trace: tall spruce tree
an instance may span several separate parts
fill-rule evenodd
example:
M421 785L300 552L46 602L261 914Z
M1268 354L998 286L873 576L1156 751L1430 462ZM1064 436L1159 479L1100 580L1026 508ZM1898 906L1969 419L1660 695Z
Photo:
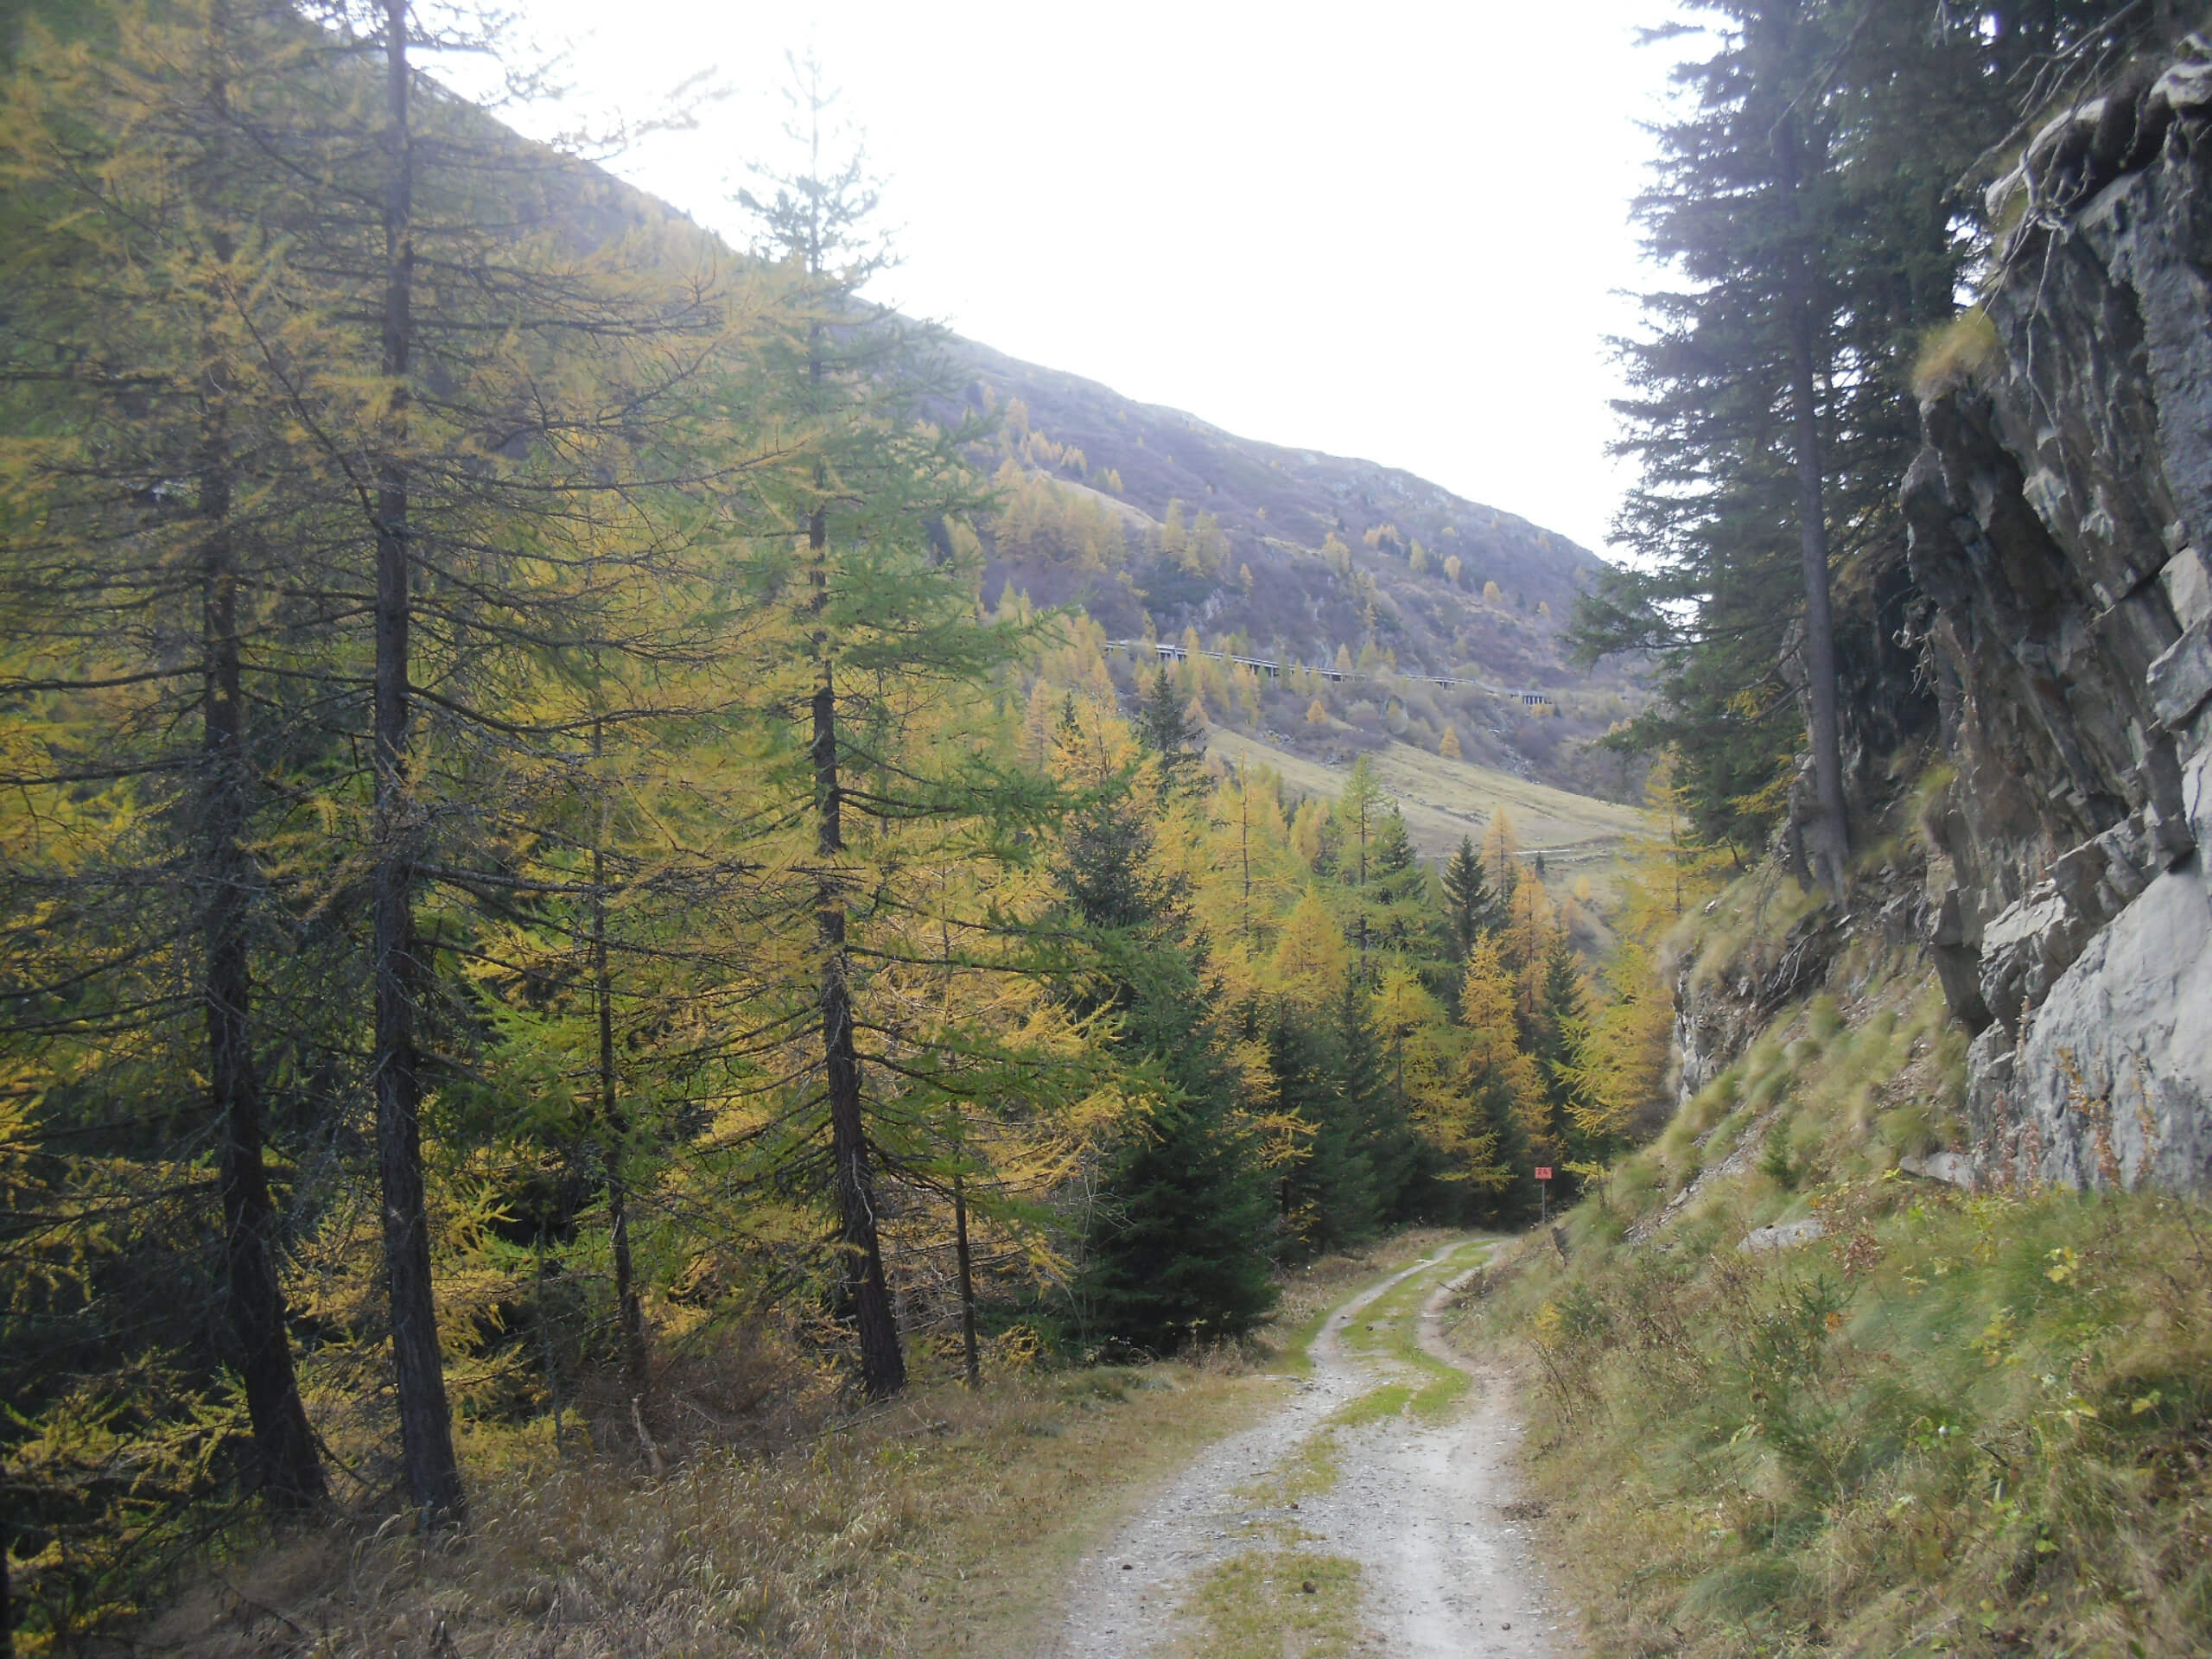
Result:
M1833 616L1829 573L1902 545L1895 492L1919 440L1910 369L1928 329L1952 315L1970 265L1986 245L1969 171L2005 136L2044 70L2079 61L2115 22L2123 36L2148 25L2151 8L2108 3L1933 8L1917 0L1719 0L1684 7L1675 37L1709 43L1711 54L1677 65L1678 116L1658 127L1651 184L1634 210L1649 255L1681 273L1683 285L1643 296L1649 331L1618 346L1632 393L1616 405L1626 429L1618 446L1642 470L1616 526L1641 559L1605 574L1577 607L1568 638L1581 660L1633 649L1659 657L1661 698L1614 739L1617 747L1673 750L1698 829L1713 843L1755 851L1789 810L1796 754L1809 756L1812 791L1799 828L1818 880L1835 890L1846 850L1839 684L1886 707L1897 693L1879 684L1888 636L1876 614Z
M1372 1184L1372 1215L1360 1224L1368 1230L1383 1222L1403 1218L1420 1161L1402 1066L1402 1055L1376 1024L1369 997L1348 986L1336 1009L1337 1044L1341 1058L1341 1100L1348 1143L1364 1162Z
M1172 792L1187 787L1195 775L1203 755L1202 736L1191 721L1171 675L1164 666L1160 668L1139 706L1136 725L1138 740L1147 751L1160 757L1162 771Z
M1083 1016L1111 1020L1113 1050L1157 1103L1150 1116L1125 1135L1108 1164L1075 1292L1090 1338L1146 1352L1169 1352L1196 1340L1242 1334L1263 1318L1275 1299L1268 1272L1269 1205L1249 1137L1233 1121L1236 1078L1204 988L1204 956L1192 939L1185 885L1158 870L1151 814L1168 794L1164 778L1147 786L1142 779L1100 788L1070 817L1055 861L1055 878L1090 958L1071 998ZM1075 721L1063 721L1058 737L1065 745L1084 742Z
M1266 1052L1273 1113L1303 1125L1297 1157L1283 1166L1278 1198L1283 1224L1299 1250L1311 1255L1346 1248L1371 1237L1383 1210L1381 1182L1366 1134L1378 1079L1370 1042L1355 1053L1346 1040L1361 1037L1355 1014L1348 1019L1349 988L1319 1006L1304 998L1281 998L1269 1009Z
M1487 873L1470 836L1464 836L1441 876L1451 933L1458 957L1463 961L1482 933L1494 930L1497 922L1495 897Z
M1399 805L1394 801L1379 819L1372 850L1368 906L1375 944L1382 950L1402 953L1426 948L1428 886Z

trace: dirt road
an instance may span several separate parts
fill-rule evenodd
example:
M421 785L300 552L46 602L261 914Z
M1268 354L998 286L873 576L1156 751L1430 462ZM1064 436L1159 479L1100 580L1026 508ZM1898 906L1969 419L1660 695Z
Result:
M1141 1655L1385 1653L1395 1656L1567 1656L1577 1651L1573 1618L1555 1605L1537 1568L1510 1490L1510 1455L1519 1433L1497 1378L1445 1347L1436 1326L1437 1308L1483 1259L1489 1246L1471 1241L1380 1280L1337 1308L1310 1344L1311 1376L1282 1379L1284 1399L1261 1423L1213 1446L1121 1529L1109 1549L1080 1563L1059 1631L1043 1650L1053 1659L1134 1659Z

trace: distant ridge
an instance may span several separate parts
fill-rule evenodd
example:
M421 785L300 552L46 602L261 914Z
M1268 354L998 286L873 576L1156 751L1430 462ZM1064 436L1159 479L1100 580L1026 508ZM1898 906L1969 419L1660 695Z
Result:
M1393 525L1406 541L1418 539L1439 558L1459 556L1481 580L1495 580L1506 594L1547 604L1559 614L1605 562L1580 544L1519 516L1473 501L1411 473L1374 462L1242 438L1185 411L1128 398L1097 381L1016 359L977 341L953 337L949 355L969 375L969 400L1020 398L1034 424L1085 454L1091 479L1111 468L1122 483L1117 497L1157 521L1173 500L1213 513L1234 539L1319 549L1330 531L1357 547L1370 530Z

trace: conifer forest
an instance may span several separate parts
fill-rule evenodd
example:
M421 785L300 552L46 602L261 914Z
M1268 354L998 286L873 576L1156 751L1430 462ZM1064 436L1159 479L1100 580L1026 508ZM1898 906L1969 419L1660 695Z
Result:
M1639 19L1669 99L1624 238L1666 278L1617 353L1616 452L1632 474L1606 556L1402 473L1262 444L996 353L885 302L891 214L823 64L788 61L786 149L747 162L728 239L616 176L611 140L531 141L509 118L548 93L509 16L415 0L7 0L0 29L0 1655L1503 1654L2177 1653L2212 1648L2212 900L2200 845L2212 832L2212 19L2165 0L1686 0ZM443 66L492 62L500 97L461 96Z

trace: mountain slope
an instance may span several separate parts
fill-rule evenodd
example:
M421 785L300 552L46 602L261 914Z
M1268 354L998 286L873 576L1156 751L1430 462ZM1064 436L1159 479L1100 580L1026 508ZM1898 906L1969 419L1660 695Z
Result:
M1547 604L1560 615L1580 584L1604 567L1595 554L1522 518L1468 500L1410 473L1376 464L1238 437L1183 411L1129 399L1094 381L1012 359L976 341L953 341L952 359L970 373L969 402L981 406L986 387L999 403L1020 399L1031 426L1085 455L1088 482L1112 470L1122 487L1109 493L1156 522L1166 520L1171 500L1215 516L1236 552L1273 543L1319 550L1330 533L1358 548L1370 531L1395 527L1398 560L1417 538L1437 560L1459 556L1474 590L1493 579L1508 598Z
M1336 671L1324 684L1293 677L1205 698L1211 719L1325 765L1395 740L1452 755L1580 791L1631 799L1636 770L1588 751L1587 741L1632 711L1641 696L1621 664L1588 674L1564 662L1558 635L1577 592L1603 564L1591 552L1524 519L1474 503L1402 470L1240 438L1181 411L1135 402L1094 381L1013 359L973 341L951 339L946 347L962 415L979 435L975 458L995 478L1001 505L976 524L988 595L1022 594L1036 604L1082 608L1112 640L1146 637ZM1537 707L1484 690L1434 684L1434 676L1546 694Z

